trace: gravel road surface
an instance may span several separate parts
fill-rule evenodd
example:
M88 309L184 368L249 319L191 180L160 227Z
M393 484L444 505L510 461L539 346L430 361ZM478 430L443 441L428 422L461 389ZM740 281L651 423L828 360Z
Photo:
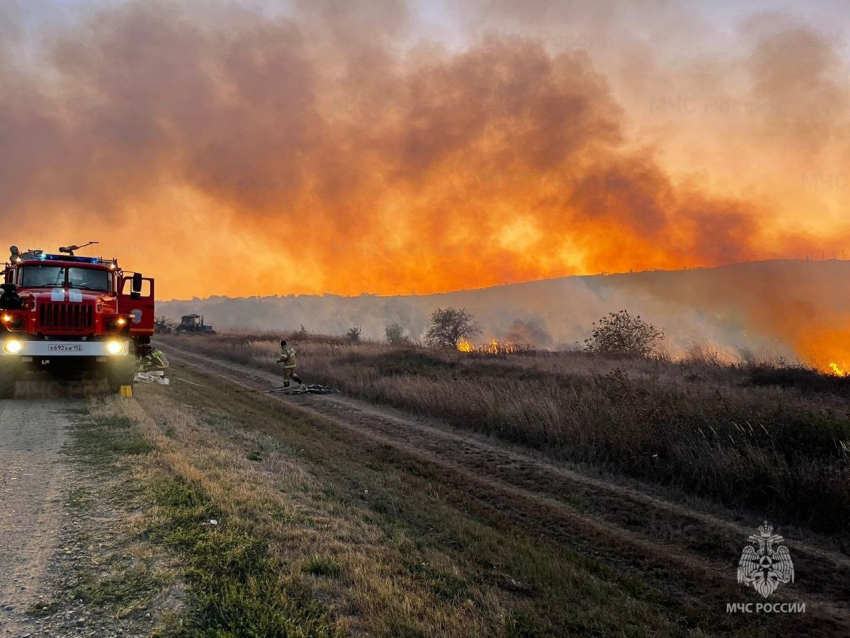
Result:
M0 637L27 636L25 610L45 595L47 586L47 568L51 558L57 552L63 514L62 489L70 473L61 452L70 424L65 411L75 405L75 401L36 400L0 401Z

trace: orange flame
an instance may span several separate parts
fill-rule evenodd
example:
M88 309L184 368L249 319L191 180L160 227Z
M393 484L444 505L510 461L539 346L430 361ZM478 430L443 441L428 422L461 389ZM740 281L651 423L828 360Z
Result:
M840 377L845 377L849 374L837 364L833 362L828 365L834 375Z
M469 353L474 351L474 346L470 342L463 338L458 344L457 349L461 352L465 352Z

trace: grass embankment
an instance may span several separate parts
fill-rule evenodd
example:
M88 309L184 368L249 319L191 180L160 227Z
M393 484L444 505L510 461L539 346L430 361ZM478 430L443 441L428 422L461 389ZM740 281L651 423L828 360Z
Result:
M79 570L72 597L120 618L151 608L164 589L174 584L175 578L184 578L191 591L191 605L178 611L168 610L151 635L175 638L277 636L302 636L329 637L341 635L326 607L295 580L284 578L280 559L270 553L267 542L256 535L256 529L238 517L230 517L219 525L209 524L224 512L205 490L203 485L169 464L177 459L169 454L160 435L144 426L138 404L114 399L92 401L89 412L80 418L75 431L74 455L89 468L119 487L125 506L132 505L146 512L134 521L129 541L147 549L150 560L138 561L127 555L109 557L111 564L92 566ZM156 561L157 548L170 554L179 565L161 573L148 565ZM75 506L84 510L92 495L81 494Z
M327 636L349 634L393 637L436 636L703 636L704 611L596 558L577 553L515 527L495 524L499 515L433 481L427 470L383 446L360 439L322 419L312 418L265 395L246 394L177 366L174 387L138 387L136 400L108 400L95 405L90 423L104 444L123 446L141 436L151 450L133 455L134 472L149 509L137 526L141 537L174 553L183 564L190 594L186 621L174 631L181 636ZM714 628L729 635L735 619L718 612Z
M396 349L376 344L350 344L341 339L313 337L296 341L301 375L310 382L329 383L351 396L398 407L543 451L553 457L587 464L678 489L728 505L765 514L787 523L799 523L826 534L842 534L850 527L850 380L825 378L808 371L724 366L705 362L677 363L615 359L578 353L496 356L416 349ZM175 343L213 356L276 372L277 341L266 337L226 335L207 339L178 339Z

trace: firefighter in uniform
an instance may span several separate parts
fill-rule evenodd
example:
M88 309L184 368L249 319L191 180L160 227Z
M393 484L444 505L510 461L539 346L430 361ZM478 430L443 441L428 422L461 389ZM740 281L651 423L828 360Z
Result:
M296 353L295 349L287 344L286 340L280 341L281 353L278 359L277 363L282 367L284 384L284 388L289 388L291 379L299 384L303 385L302 381L296 373Z
M163 352L158 349L155 349L149 345L146 345L141 347L141 363L143 372L163 372L169 367L169 363Z

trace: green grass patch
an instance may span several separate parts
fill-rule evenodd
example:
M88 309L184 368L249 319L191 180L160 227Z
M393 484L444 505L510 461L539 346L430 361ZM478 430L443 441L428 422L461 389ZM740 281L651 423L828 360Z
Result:
M128 418L94 416L87 411L69 410L74 419L74 440L67 452L83 469L85 473L98 477L97 486L75 487L67 489L66 500L70 508L82 514L97 510L98 505L104 501L114 505L130 506L140 494L139 485L122 467L121 459L134 458L146 454L154 448L134 427ZM100 614L115 619L126 618L151 607L152 603L171 584L165 573L157 571L154 558L142 559L134 557L127 552L127 545L132 543L134 537L129 533L117 539L110 537L105 540L106 547L95 551L97 558L87 556L75 562L72 582L61 595L83 603ZM75 543L82 546L98 543L102 538L93 536L97 532L87 529L79 529L74 536ZM33 610L38 615L46 616L61 610L64 601L59 600L56 604Z
M203 523L221 516L204 491L177 478L157 480L150 488L149 495L156 508L160 523L146 531L149 540L176 550L187 566L187 577L191 586L193 605L191 622L176 634L181 638L198 638L212 636L216 638L246 638L266 636L331 638L340 635L327 608L314 598L305 586L287 575L287 570L277 557L270 555L266 544L254 536L246 525L236 521L222 521L216 526Z
M203 490L174 477L159 477L142 484L128 480L122 482L122 488L134 492L155 509L154 523L142 533L142 539L175 552L184 567L184 575L190 586L189 617L172 623L157 634L171 638L256 638L265 637L332 638L340 635L326 607L314 598L304 584L286 575L288 571L277 558L269 554L267 545L253 534L250 526L238 521L223 521L218 525L203 524L214 518L222 521L221 513ZM87 568L78 575L79 581L72 595L88 604L106 609L116 617L122 617L148 604L165 585L146 565L115 561L96 572ZM101 474L120 471L120 461L146 454L154 449L128 418L83 416L77 420L75 443L71 451L75 458ZM75 490L70 496L76 506L83 507L90 496Z
M118 417L100 418L84 417L77 420L75 431L75 441L72 452L78 459L84 461L88 467L105 471L121 457L143 455L152 451L153 447L139 432L132 427L132 423L127 417Z
M308 559L301 571L315 576L324 577L335 578L340 576L342 572L341 566L331 557L317 555Z
M474 595L468 582L453 574L436 569L426 562L421 561L408 564L408 570L413 577L426 583L433 593L442 600L448 602L454 602L472 599Z
M134 565L132 560L127 558L118 558L110 562L104 572L87 569L81 574L79 583L72 592L74 598L97 608L110 611L113 616L119 618L127 616L138 610L147 608L165 584L163 580L151 571L147 565Z

